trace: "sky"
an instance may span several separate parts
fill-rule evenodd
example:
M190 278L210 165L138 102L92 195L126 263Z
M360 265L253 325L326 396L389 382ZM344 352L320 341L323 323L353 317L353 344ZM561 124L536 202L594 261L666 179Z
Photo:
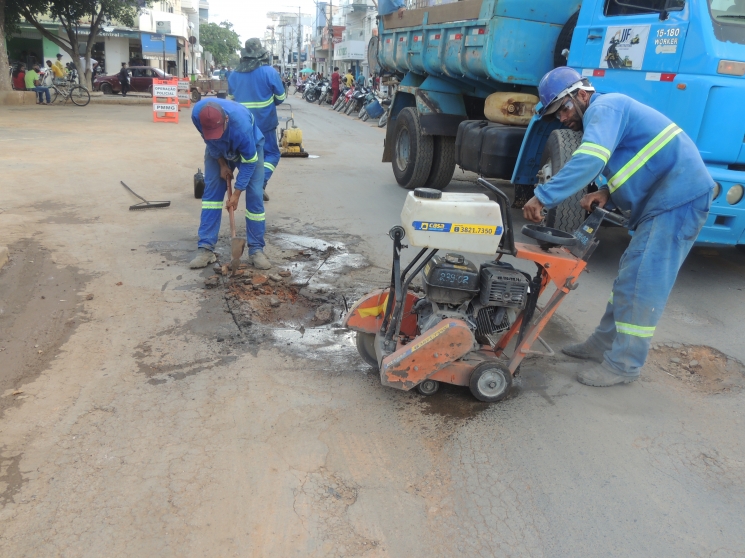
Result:
M232 23L235 31L239 34L242 44L248 39L254 37L263 38L266 27L272 23L266 16L267 12L296 12L300 6L303 14L314 15L316 9L313 0L209 0L209 21L218 24L225 20Z

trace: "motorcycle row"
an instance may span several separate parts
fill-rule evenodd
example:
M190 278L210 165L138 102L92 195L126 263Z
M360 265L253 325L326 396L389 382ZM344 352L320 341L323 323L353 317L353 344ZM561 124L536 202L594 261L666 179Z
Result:
M378 127L386 127L391 100L370 88L355 83L351 87L342 86L339 93L336 103L333 103L332 109L350 115L356 115L360 120L378 119ZM330 80L326 79L312 80L297 85L297 90L307 102L322 105L332 105L333 95Z

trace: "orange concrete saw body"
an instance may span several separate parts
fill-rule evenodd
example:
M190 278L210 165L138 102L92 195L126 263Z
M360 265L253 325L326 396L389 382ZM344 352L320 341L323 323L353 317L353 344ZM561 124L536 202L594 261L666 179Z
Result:
M358 300L344 317L343 326L357 332L359 353L371 364L376 363L383 385L407 391L416 388L425 396L435 392L440 382L470 387L474 396L483 401L499 401L506 397L522 360L529 354L553 355L553 351L539 336L567 294L577 287L577 282L598 242L595 238L602 219L612 220L604 210L596 209L574 235L538 226L525 226L522 233L539 240L539 245L513 242L511 218L502 211L506 234L498 253L514 255L518 260L534 263L537 268L535 277L509 266L510 272L531 278L528 287L529 299L496 338L488 337L489 346L473 333L479 328L468 315L458 316L462 309L484 299L483 293L475 294L470 302L451 304L440 321L422 319L419 312L430 304L425 284L425 295L419 295L408 289L411 279L424 269L425 274L437 249L433 248L417 267L413 268L431 247L424 247L404 271L400 272L400 253L405 232L401 227L393 227L390 234L394 241L394 262L390 288L376 290ZM551 285L553 292L544 305L538 306L538 300ZM532 348L538 340L546 350L535 352ZM508 202L506 196L497 190L504 205ZM482 282L477 286L483 290L482 270L478 272ZM420 331L420 324L426 324L425 331ZM493 262L481 267L497 265Z

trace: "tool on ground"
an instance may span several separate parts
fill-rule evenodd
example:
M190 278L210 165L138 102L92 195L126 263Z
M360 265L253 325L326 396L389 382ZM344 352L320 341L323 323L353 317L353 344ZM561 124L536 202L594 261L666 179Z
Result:
M232 271L232 275L236 275L240 265L240 259L243 253L247 241L243 238L237 238L236 233L236 229L234 215L234 210L231 205L228 209L230 225L231 239L231 251L232 259L230 265ZM227 192L228 198L229 200L232 196L233 191L230 177L227 180Z
M599 242L595 237L603 220L623 226L626 220L597 206L574 234L534 224L523 225L522 234L536 240L538 244L515 243L508 196L488 182L479 178L479 184L497 196L498 204L483 194L444 193L434 189L419 188L408 194L401 216L403 226L394 226L389 233L394 245L391 283L388 289L375 290L357 301L343 319L343 325L356 332L358 351L366 362L378 369L384 385L407 391L416 388L423 396L435 393L441 382L469 387L473 395L481 401L496 402L507 397L522 360L529 355L554 355L553 349L539 336L567 294L576 288L578 279ZM403 239L408 233L411 245L422 248L401 273L400 259ZM537 272L532 275L500 260L506 254L537 265ZM457 252L497 255L496 259L478 267ZM424 295L419 296L409 289L410 283L421 272ZM545 305L539 307L538 300L550 285L555 289ZM544 351L532 350L536 340L544 347ZM436 255L439 249L448 250L443 256Z
M197 199L202 199L206 184L204 174L199 167L197 172L194 176L194 197Z
M170 206L171 201L149 201L135 193L135 192L122 181L119 182L131 193L138 198L142 200L142 203L135 204L129 207L129 210L140 210L161 208L165 208Z
M285 128L280 130L278 141L281 157L308 157L309 153L304 150L302 143L302 131L295 126L294 115L291 105L288 105L291 111L291 117L286 122ZM292 122L292 128L289 127L290 122Z

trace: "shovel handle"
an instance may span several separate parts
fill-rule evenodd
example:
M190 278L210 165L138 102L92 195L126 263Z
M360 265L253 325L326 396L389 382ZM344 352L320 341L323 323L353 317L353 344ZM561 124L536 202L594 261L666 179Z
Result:
M236 238L236 229L234 215L234 210L231 205L228 207L230 226L231 238ZM233 191L230 178L227 178L226 183L227 181L227 187L228 201L232 198Z

